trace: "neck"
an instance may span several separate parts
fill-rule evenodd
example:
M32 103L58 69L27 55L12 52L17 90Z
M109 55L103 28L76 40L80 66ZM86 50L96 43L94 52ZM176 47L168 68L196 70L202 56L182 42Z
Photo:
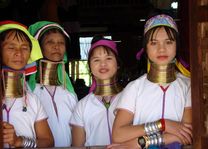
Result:
M147 75L147 79L152 82L160 84L165 84L173 82L176 78L175 67L175 63L170 63L166 65L159 65L152 63L150 65L150 70Z
M96 79L96 88L94 92L95 95L106 96L112 96L118 94L122 89L122 88L117 81L115 77L112 78L104 80Z
M46 60L40 60L39 68L40 70L40 84L45 85L51 85L49 86L53 85L55 86L59 85L58 77L58 73L57 68L58 68L58 64L63 63L61 62L54 62Z
M25 75L23 71L19 71L7 69L2 69L2 75L3 85L3 89L4 97L7 98L19 98L24 96L24 92L25 88L24 90Z

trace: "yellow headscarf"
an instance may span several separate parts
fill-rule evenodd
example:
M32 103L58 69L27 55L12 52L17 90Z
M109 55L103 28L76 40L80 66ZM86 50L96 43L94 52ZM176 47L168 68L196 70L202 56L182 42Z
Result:
M0 22L0 33L1 33L7 30L13 29L17 29L23 31L29 38L31 40L32 46L30 57L28 61L28 64L30 64L36 61L41 58L42 58L42 55L40 47L38 41L32 36L31 35L28 31L26 26L25 26L20 23L13 21L4 21Z

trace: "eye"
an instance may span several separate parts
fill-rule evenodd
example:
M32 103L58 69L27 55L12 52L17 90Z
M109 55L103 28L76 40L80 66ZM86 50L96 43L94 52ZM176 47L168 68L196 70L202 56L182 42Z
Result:
M14 44L5 44L4 46L3 44L3 49L12 50L16 49L15 48Z
M155 41L149 41L149 44L153 46L157 44L157 42Z
M65 45L65 42L63 41L57 43L60 45Z
M114 59L113 58L112 56L109 56L105 59L110 60Z
M96 59L92 59L92 62L99 62L99 59L95 58Z
M47 43L45 44L53 45L56 43L51 40L49 40L45 42Z
M14 50L16 48L13 46L8 46L7 49Z
M25 51L30 51L30 47L28 46L23 46L21 49Z
M166 43L169 44L173 44L173 41L171 40L167 40Z

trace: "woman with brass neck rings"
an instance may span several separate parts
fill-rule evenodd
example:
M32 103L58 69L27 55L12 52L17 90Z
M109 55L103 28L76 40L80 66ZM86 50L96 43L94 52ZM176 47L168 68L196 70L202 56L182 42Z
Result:
M33 62L42 57L41 51L37 40L32 37L27 30L26 26L14 21L2 21L0 24L0 37L1 57L3 65L2 68L2 76L1 81L3 88L2 112L3 116L2 117L3 121L2 125L3 129L3 137L4 148L20 148L53 147L54 143L53 137L47 121L48 116L47 115L37 96L36 96L27 89L26 83L25 76L35 72L36 69L33 69ZM33 51L36 50L36 53Z
M99 146L108 145L112 143L112 128L113 122L115 117L113 112L118 101L122 88L119 83L117 76L119 67L118 54L116 44L113 40L106 39L101 36L96 36L92 39L91 46L88 56L88 63L92 76L93 81L92 85L90 89L90 93L78 102L70 122L72 127L72 146Z
M124 90L118 104L116 111L116 116L113 128L113 142L120 143L127 142L131 140L137 140L134 142L139 144L137 145L142 148L158 148L163 147L176 149L177 148L181 148L181 145L192 144L192 130L191 121L192 123L191 114L192 110L191 105L190 78L184 75L190 75L177 58L179 41L178 38L178 29L174 20L169 16L164 14L160 14L152 17L146 22L144 32L144 51L146 52L148 60L148 72L134 81L130 82ZM175 66L177 66L182 73L176 70Z
M30 76L29 81L28 81L31 89L39 98L49 116L48 121L53 134L55 143L55 147L67 147L71 146L71 128L69 124L70 119L73 111L78 101L72 85L68 75L65 70L65 64L67 61L67 47L70 37L64 29L60 25L55 22L45 21L39 21L29 26L29 32L39 41L44 58L38 61L39 63L39 68L38 72L34 75Z

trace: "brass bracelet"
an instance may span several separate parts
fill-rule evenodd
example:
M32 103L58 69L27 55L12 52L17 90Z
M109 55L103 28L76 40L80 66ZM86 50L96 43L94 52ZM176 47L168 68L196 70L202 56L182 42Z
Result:
M148 148L150 144L150 140L149 136L143 136L146 142L145 147L146 148Z
M163 129L161 121L159 120L157 121L156 122L157 128L161 131L162 131L162 127Z

